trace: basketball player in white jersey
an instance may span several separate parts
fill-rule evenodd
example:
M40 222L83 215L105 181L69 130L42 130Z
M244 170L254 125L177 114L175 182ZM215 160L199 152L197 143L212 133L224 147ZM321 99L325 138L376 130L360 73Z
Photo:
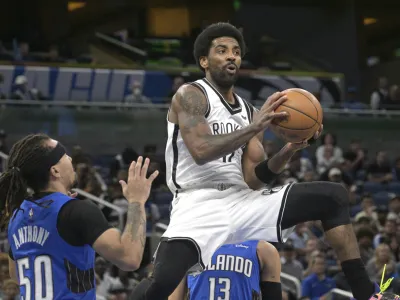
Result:
M169 226L162 238L155 257L153 277L142 281L130 299L139 300L164 300L172 293L189 269L206 265L219 246L251 240L266 240L272 242L284 242L294 226L298 223L313 220L321 220L327 239L336 252L356 300L368 300L374 292L374 285L368 277L361 259L354 232L350 221L348 192L342 185L328 182L296 183L272 189L261 188L274 180L295 152L307 146L307 142L296 144L288 144L270 159L266 160L261 141L264 130L273 125L272 121L286 119L286 112L275 113L274 109L286 100L283 92L274 93L258 111L233 92L233 86L237 79L242 57L246 51L242 33L227 22L209 25L197 38L194 45L194 56L206 77L193 83L182 86L174 96L167 118L168 124L168 139L166 151L167 181L174 197Z

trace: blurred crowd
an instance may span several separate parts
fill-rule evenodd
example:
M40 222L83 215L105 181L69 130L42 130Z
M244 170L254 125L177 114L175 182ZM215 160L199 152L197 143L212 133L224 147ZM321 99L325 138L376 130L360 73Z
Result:
M9 43L4 43L0 40L0 61L7 61L15 63L21 63L25 62L34 63L61 63L65 62L74 63L82 63L89 64L94 62L91 56L86 54L80 55L74 55L71 50L65 47L60 52L60 48L56 44L49 45L46 50L46 45L40 43L34 46L35 51L31 51L31 45L26 41L20 41L14 40ZM63 54L59 53L63 51Z
M346 147L340 144L334 134L326 133L321 139L321 144L317 147L314 155L309 155L305 152L294 156L279 179L278 184L282 184L290 182L305 182L320 180L341 183L348 189L351 206L350 212L361 253L361 257L365 264L369 275L374 282L380 282L386 264L385 280L391 277L397 278L400 273L400 168L400 157L389 157L386 151L382 150L375 154L370 154L362 146L361 141L355 139ZM293 276L301 282L303 296L312 299L327 299L328 292L334 288L350 291L340 265L333 251L324 240L322 228L320 222L309 222L298 225L286 244L280 247L283 272ZM282 281L286 284L285 289L294 300L294 287L290 282ZM266 141L266 150L269 155L273 155L276 150L271 142ZM397 294L400 290L399 281L395 279L390 286ZM349 299L344 297L334 299Z
M274 184L281 185L290 182L307 182L319 180L341 183L348 189L354 228L360 248L362 258L372 279L379 282L386 264L385 278L397 277L400 272L400 218L400 157L389 157L387 152L383 150L376 153L368 153L360 140L354 140L348 145L343 145L333 133L324 133L314 151L307 149L297 153L286 166L285 170ZM154 145L147 145L139 152L129 146L116 155L105 157L91 157L79 145L72 148L70 153L77 173L79 189L127 211L127 203L122 194L118 181L127 179L127 170L132 161L141 155L151 158L150 173L157 169L161 172L154 184L150 198L146 205L149 235L141 268L136 272L123 272L110 265L100 257L96 259L96 274L98 299L124 299L142 278L148 276L152 268L151 262L150 235L156 223L168 224L170 204L173 198L166 185L165 178L165 163L163 155ZM277 246L280 251L283 272L293 276L301 282L303 295L312 299L324 299L329 291L335 287L345 290L350 290L335 255L324 240L322 228L317 221L298 225L286 244ZM110 223L116 226L121 226L118 214L107 206L101 205L103 211ZM7 299L7 295L14 292L15 282L0 280L1 290L0 297ZM282 278L287 299L295 299L295 285ZM264 149L269 157L279 150L274 141L264 140ZM0 150L7 153L6 134L0 130ZM6 277L8 260L0 260L0 276ZM397 278L392 283L391 288L399 292ZM2 251L7 251L4 241ZM82 194L78 197L85 198Z

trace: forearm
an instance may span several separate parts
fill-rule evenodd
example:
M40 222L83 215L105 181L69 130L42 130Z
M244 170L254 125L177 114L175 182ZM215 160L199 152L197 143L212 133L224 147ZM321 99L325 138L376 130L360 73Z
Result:
M249 141L253 137L259 132L252 126L248 126L244 128L233 132L228 134L212 135L208 135L201 138L201 142L196 148L195 159L199 164L203 164L217 159L225 156L231 154Z
M289 147L291 146L285 145L280 151L269 159L268 163L268 167L272 172L276 174L280 174L284 169L287 164L295 153L296 152Z
M146 240L146 216L144 204L133 202L134 203L129 203L127 216L127 220L125 228L121 236L121 243L123 247L124 251L124 258L131 260L132 263L138 267L142 259Z

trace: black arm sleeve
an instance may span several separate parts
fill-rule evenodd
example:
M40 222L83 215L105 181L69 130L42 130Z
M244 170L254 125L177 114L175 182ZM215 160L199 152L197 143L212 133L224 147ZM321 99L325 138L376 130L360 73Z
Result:
M257 165L255 169L255 173L258 179L262 182L269 184L273 183L277 178L280 175L271 171L268 166L268 160L265 160Z
M87 244L92 246L99 236L111 227L108 223L101 210L90 200L72 200L64 205L59 212L57 223L57 228L60 235L66 242L73 246L83 246Z
M272 282L266 281L268 282L261 282L260 285L262 296L262 300L273 300L271 299L278 300L282 300L282 292L281 283L277 282Z

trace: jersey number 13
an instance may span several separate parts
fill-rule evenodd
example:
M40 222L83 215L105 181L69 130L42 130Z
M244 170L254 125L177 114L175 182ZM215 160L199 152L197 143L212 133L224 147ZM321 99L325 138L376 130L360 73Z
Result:
M50 257L46 255L37 256L31 265L29 258L25 257L17 260L16 263L17 264L20 287L25 289L24 297L20 296L22 300L49 300L53 299L53 288L52 265ZM34 294L32 294L32 288L34 288ZM30 276L25 276L28 274Z
M230 293L231 283L229 278L209 278L210 288L210 292L209 299L212 300L230 300ZM216 290L216 282L218 282L219 288L217 291ZM217 292L217 295L221 295L216 298L216 292Z

